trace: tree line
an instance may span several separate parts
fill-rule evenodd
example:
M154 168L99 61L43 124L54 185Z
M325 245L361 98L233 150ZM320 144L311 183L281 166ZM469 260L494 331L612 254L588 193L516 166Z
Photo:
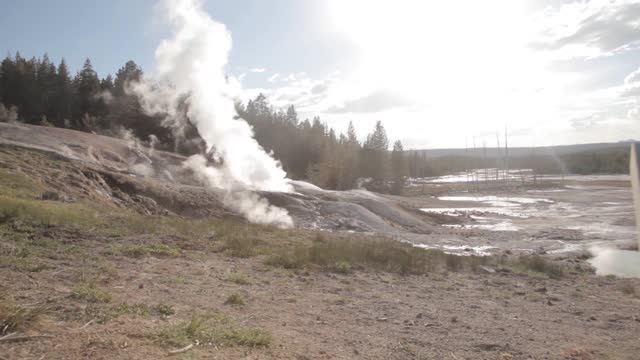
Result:
M612 148L584 150L566 154L539 153L533 152L516 156L509 157L507 164L504 154L499 156L449 155L428 157L425 150L410 151L406 152L408 167L408 176L415 178L430 177L456 173L461 173L471 169L479 169L496 168L505 169L506 165L511 169L529 169L535 174L543 175L556 174L629 174L629 145L621 144Z
M188 155L205 152L204 144L194 125L187 121L187 128L180 131L179 138L169 124L164 123L162 115L150 116L144 113L136 97L126 91L127 84L141 79L145 73L134 61L128 61L115 74L100 78L87 58L81 69L72 77L64 58L56 66L47 55L26 59L17 52L15 56L7 56L0 65L0 121L20 121L26 123L59 127L114 136L124 129L143 141L151 141L152 135L158 148ZM236 103L237 116L252 125L257 141L280 162L290 178L308 180L322 188L342 190L354 188L363 185L378 191L401 193L408 168L401 141L393 142L393 150L389 151L390 143L382 122L378 122L362 142L358 137L351 122L346 134L338 134L318 117L300 120L293 104L285 110L274 108L263 94L245 103Z
M17 52L15 56L7 56L0 64L0 121L21 121L27 123L60 127L115 136L126 130L142 141L152 142L160 149L187 155L205 152L205 146L196 128L187 120L178 132L174 125L164 123L162 115L150 116L143 111L135 95L126 92L128 82L140 80L144 75L143 70L133 61L126 62L115 74L100 78L88 58L76 74L72 76L64 59L56 65L47 57L25 59ZM307 180L324 188L341 190L364 186L375 191L401 193L406 176L417 178L443 175L467 170L471 168L496 167L496 159L461 156L428 157L426 151L404 151L401 141L394 142L392 148L382 122L378 122L366 137L359 138L351 122L345 134L338 134L318 117L310 119L300 119L293 104L285 109L274 108L265 96L261 94L244 104L236 103L237 117L245 120L253 127L257 141L280 162L290 178ZM529 168L538 173L624 173L628 171L628 150L592 151L554 157L535 155L510 159L511 168Z
M280 161L290 177L296 179L308 179L313 183L324 188L341 190L350 189L363 185L375 191L400 193L404 185L407 169L402 142L396 141L393 145L393 151L389 151L390 142L382 122L378 121L362 143L358 137L351 121L346 132L338 134L318 117L300 120L294 106L290 105L286 110L276 109L268 103L267 97L261 94L246 104L236 103L237 116L247 121L254 129L256 138L266 151L271 152Z

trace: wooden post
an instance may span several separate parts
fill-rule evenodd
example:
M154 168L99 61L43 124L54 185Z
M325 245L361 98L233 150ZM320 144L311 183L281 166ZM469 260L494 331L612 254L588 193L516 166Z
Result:
M631 143L630 164L630 173L632 188L634 206L635 210L636 222L636 229L640 229L640 148L637 143ZM640 251L640 231L637 230L638 244L638 248Z

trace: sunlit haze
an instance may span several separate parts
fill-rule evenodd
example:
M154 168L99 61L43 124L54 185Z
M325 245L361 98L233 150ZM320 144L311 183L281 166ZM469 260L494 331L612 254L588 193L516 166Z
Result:
M494 146L497 132L502 138L506 127L513 146L533 146L596 142L613 142L640 137L638 108L640 53L640 4L636 1L458 1L436 2L400 0L353 1L280 1L268 6L256 1L227 2L210 0L203 3L212 18L226 25L232 35L232 50L226 71L241 83L243 102L263 92L274 106L283 107L293 104L303 118L317 116L339 131L344 131L351 120L361 136L371 131L375 121L382 119L391 139L401 139L407 148L463 147L474 142ZM59 13L56 21L43 19L39 37L5 30L25 18L30 2L22 6L12 6L2 15L1 34L13 33L12 38L0 38L7 52L22 51L27 58L48 52L55 62L60 57L78 56L70 60L76 71L85 56L92 57L101 76L114 72L125 60L133 59L149 72L153 66L152 47L167 29L153 20L154 8L152 1L129 5L124 2L91 12L83 2L76 2L73 12ZM72 51L67 51L45 28L58 27L62 20L67 31L91 36L99 32L102 46L75 43ZM93 28L90 22L100 12L123 21ZM84 21L69 21L75 12L82 12ZM114 51L121 46L128 48L115 58ZM120 43L126 33L127 44Z
M495 146L496 133L504 134L506 128L514 145L551 145L574 143L617 141L637 137L640 133L636 111L637 99L628 89L637 86L634 77L627 77L639 64L630 58L638 54L638 23L632 13L640 13L638 4L627 2L549 3L542 5L524 1L499 1L488 2L465 1L443 2L393 1L335 1L326 3L327 26L349 42L354 49L354 67L328 75L323 79L311 79L302 74L280 79L267 71L263 74L275 84L269 88L276 101L295 98L303 112L319 115L337 128L343 129L350 119L365 132L377 120L383 120L392 136L400 139L410 147L461 147L474 142Z

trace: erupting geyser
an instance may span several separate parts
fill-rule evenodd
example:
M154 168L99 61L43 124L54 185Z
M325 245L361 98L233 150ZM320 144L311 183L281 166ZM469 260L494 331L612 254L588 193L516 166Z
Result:
M130 85L130 91L137 94L145 111L151 114L166 114L165 124L179 127L184 120L184 108L188 118L196 127L215 158L223 160L219 166L208 166L205 158L200 155L193 156L183 165L193 170L204 184L227 190L224 200L226 205L244 215L252 222L273 224L283 227L292 226L292 221L286 210L271 205L251 191L290 191L290 186L278 161L267 154L253 137L252 128L243 120L234 118L235 114L234 101L239 93L239 82L224 72L232 42L231 36L224 24L215 21L203 10L201 2L196 0L166 0L162 4L172 31L171 36L161 42L155 53L155 69L152 77L154 82L144 81Z

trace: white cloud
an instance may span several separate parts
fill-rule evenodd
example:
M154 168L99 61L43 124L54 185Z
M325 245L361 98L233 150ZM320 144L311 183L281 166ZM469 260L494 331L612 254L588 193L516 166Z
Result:
M538 39L532 42L533 47L537 49L554 51L559 57L595 57L615 54L637 49L640 45L640 3L636 1L610 1L597 0L584 2L573 2L555 7L550 7L535 15L535 21L539 24Z
M266 69L264 68L253 68L249 69L250 72L255 73L262 73L266 71Z
M403 139L407 148L426 146L444 147L463 146L465 138L488 136L487 143L495 143L495 133L508 125L514 146L565 144L592 141L614 141L618 138L640 137L640 68L621 80L619 73L611 75L620 60L619 56L640 46L640 2L603 0L563 2L534 11L515 0L498 1L490 7L480 2L468 2L463 8L456 3L411 2L406 0L346 2L335 0L336 24L360 51L359 62L349 73L336 73L314 78L305 73L274 74L267 78L265 88L248 89L244 92L245 100L263 92L277 108L294 104L302 117L319 116L341 132L352 119L361 136L370 131L376 120L383 120L391 138ZM366 15L360 11L362 6L368 6Z
M325 111L328 113L375 113L395 108L408 106L412 104L408 99L389 90L376 90L362 97L355 99L346 101L341 104L332 106Z
M279 78L280 78L281 75L278 73L276 73L272 75L267 78L267 81L271 83L275 82Z
M326 79L319 80L308 77L306 73L301 72L283 76L279 74L274 74L266 80L274 84L278 79L277 86L269 88L253 88L244 90L243 99L246 101L256 96L260 93L264 94L273 105L277 107L285 107L293 104L301 113L321 112L323 108L323 102L327 99L331 85L334 79L330 77Z
M640 68L639 68L628 75L624 78L624 83L627 85L632 85L640 83Z

